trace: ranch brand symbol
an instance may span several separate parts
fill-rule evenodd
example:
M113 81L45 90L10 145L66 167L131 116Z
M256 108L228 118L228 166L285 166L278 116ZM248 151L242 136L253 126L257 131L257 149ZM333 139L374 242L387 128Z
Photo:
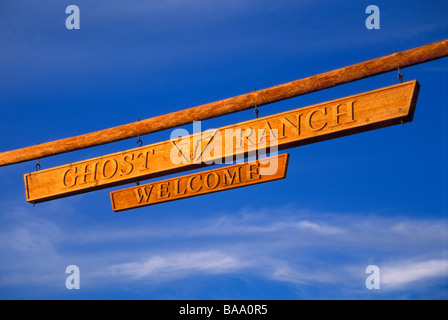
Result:
M286 177L289 154L283 154L275 157L271 157L245 163L193 174L138 186L122 190L111 192L111 197L112 207L114 212L175 200L216 192L282 179ZM267 169L271 169L272 163L278 164L276 170L263 170L263 168Z
M274 145L280 150L335 138L407 122L412 121L419 88L417 80L404 83L332 101L281 113L212 130L121 152L27 174L24 176L27 202L36 203L101 189L188 170L201 167L224 160L228 163L236 156L246 156L257 150L270 148ZM174 155L180 161L172 161Z

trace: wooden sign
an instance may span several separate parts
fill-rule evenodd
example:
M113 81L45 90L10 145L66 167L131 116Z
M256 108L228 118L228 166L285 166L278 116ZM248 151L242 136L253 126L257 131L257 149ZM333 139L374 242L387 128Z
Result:
M192 197L205 194L228 190L285 178L286 174L289 154L283 154L275 157L264 158L260 160L229 166L221 168L156 182L129 188L122 190L111 192L111 199L113 211L117 212L129 209L147 206L159 203Z
M208 130L179 138L104 156L27 174L24 176L27 202L36 203L68 196L179 172L212 164L231 161L235 156L245 156L254 151L275 146L280 150L335 138L406 122L412 121L419 88L417 80L404 83L340 99L236 124L214 130Z

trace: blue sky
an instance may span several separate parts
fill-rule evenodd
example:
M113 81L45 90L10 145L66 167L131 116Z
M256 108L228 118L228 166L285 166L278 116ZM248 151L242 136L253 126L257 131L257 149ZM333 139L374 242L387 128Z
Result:
M25 199L23 175L35 170L35 161L0 168L0 299L369 299L448 299L448 151L448 58L404 69L404 80L418 79L421 89L413 122L288 150L290 157L287 179L279 181L117 213L111 210L109 192L130 186L117 187L31 206ZM0 0L0 151L5 151L103 129L272 86L448 38L447 1L338 1L172 0L160 2L138 0L125 4L121 1L42 1ZM261 117L398 83L394 72L259 108ZM132 139L40 160L43 169L137 147L136 140ZM202 122L202 129L216 128L254 118L251 110ZM77 4L81 13L80 30L65 29L66 6ZM367 290L365 267L374 264L381 269L381 289ZM380 30L367 30L365 8L372 3L380 7ZM80 290L66 290L66 266L78 265L81 283ZM145 145L170 139L170 130L141 137Z

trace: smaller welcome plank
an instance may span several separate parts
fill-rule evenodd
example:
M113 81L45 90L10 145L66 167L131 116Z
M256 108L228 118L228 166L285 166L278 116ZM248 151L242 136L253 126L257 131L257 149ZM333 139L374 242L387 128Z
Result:
M286 177L289 154L284 154L249 162L183 176L112 192L110 192L113 211L117 212L130 209L152 205L159 203L187 198L257 184L282 179Z

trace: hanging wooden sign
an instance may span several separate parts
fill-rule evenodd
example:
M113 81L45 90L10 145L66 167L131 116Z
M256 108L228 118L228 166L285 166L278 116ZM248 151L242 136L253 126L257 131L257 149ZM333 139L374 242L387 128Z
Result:
M230 161L236 156L242 156L255 151L275 146L280 150L326 140L406 122L412 121L418 94L419 86L417 80L404 83L340 99L236 124L183 137L121 152L27 174L24 176L27 202L37 203L123 184L206 166L223 160Z
M111 199L113 211L117 212L130 209L147 206L159 203L197 196L216 192L223 191L285 178L286 174L289 154L282 154L282 155L225 167L221 168L160 181L111 192Z

